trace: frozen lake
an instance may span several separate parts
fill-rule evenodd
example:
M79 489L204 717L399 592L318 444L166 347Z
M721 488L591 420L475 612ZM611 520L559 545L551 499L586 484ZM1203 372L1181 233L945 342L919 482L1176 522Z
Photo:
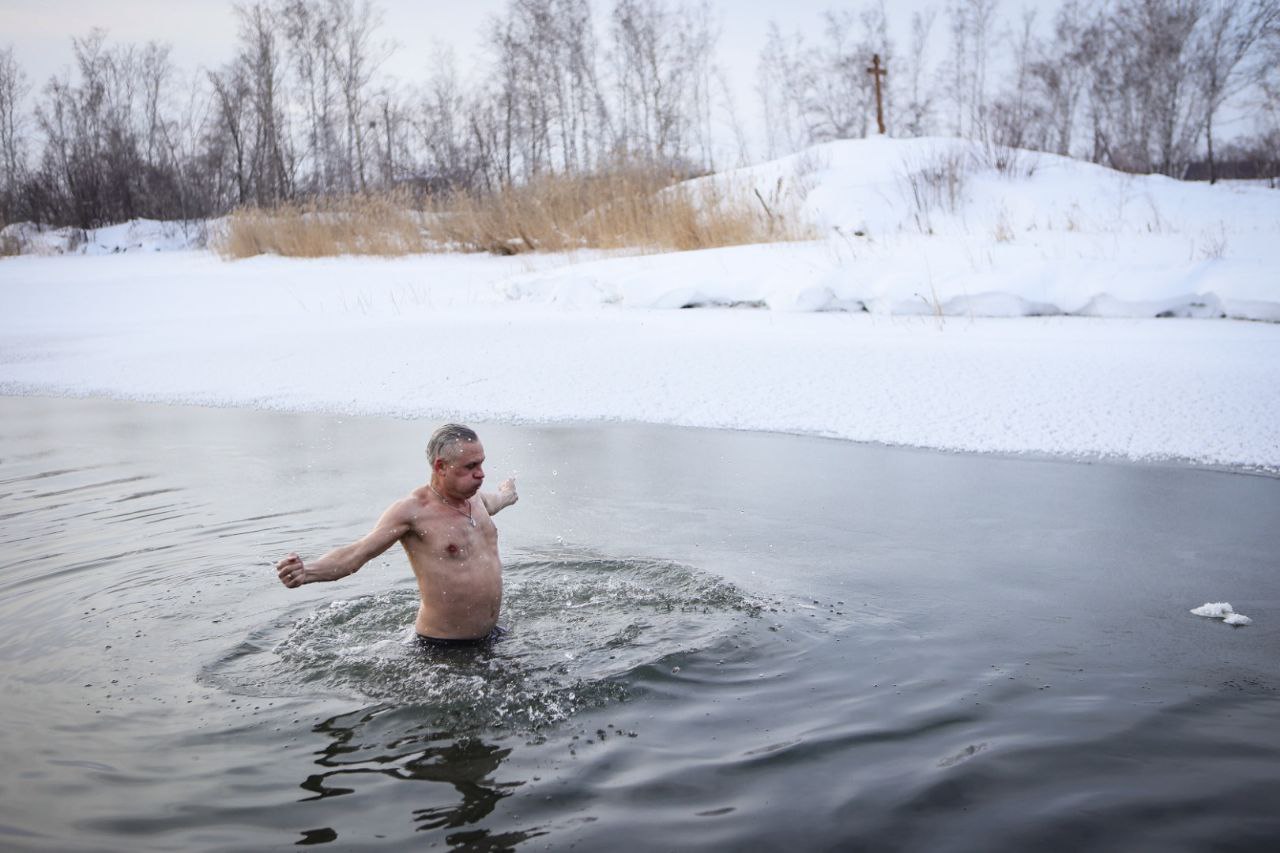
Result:
M394 549L345 582L284 590L269 563L292 548L309 557L363 534L386 505L426 478L422 447L435 423L63 399L0 397L0 655L3 659L0 847L22 850L264 850L305 842L348 850L417 844L476 849L699 849L1108 850L1260 847L1280 836L1280 572L1280 478L1181 466L1104 464L927 452L790 436L646 426L477 426L485 443L491 484L517 471L522 501L497 518L506 566L508 639L486 652L426 656L408 642L416 591L406 560ZM1187 611L1224 600L1255 621L1237 629Z

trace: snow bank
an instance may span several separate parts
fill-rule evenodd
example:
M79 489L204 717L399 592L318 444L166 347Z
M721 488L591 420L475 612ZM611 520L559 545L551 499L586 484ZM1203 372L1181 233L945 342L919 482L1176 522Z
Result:
M1193 460L1209 464L1280 467L1280 325L1201 320L1125 320L1065 317L996 319L758 310L636 310L605 302L589 284L556 290L556 301L511 297L511 289L541 278L580 283L582 264L565 257L428 256L388 261L350 258L302 261L266 257L228 264L205 252L156 252L103 257L13 258L0 262L0 394L106 395L133 399L424 417L532 421L616 420L817 434L854 440L961 450ZM633 281L650 283L679 274L674 256L631 258ZM715 253L700 253L683 287L706 292ZM783 247L755 247L759 267L803 264Z
M816 225L823 238L805 244L749 246L633 258L591 252L570 266L533 263L538 272L503 280L499 289L507 300L571 306L608 305L642 308L750 307L803 312L837 311L906 316L1007 317L1067 315L1110 318L1234 318L1280 323L1280 191L1243 183L1202 184L1126 174L1051 154L991 149L959 139L872 139L831 142L782 159L697 180L717 182ZM91 231L37 231L28 224L6 228L38 254L109 254L202 247L204 226L140 221Z
M0 237L10 238L22 246L25 253L37 255L98 255L143 252L186 250L204 247L210 222L168 222L140 219L125 223L96 229L84 230L73 228L45 228L29 223L14 223L0 230Z
M1280 192L1249 184L1189 184L1158 176L1133 176L1046 153L1006 152L1017 164L1004 172L985 164L996 155L973 143L946 139L867 139L828 143L780 160L707 178L760 197L817 225L824 238L808 245L740 247L661 256L637 265L633 259L610 258L508 283L508 297L533 301L614 304L646 308L735 306L790 311L864 311L881 315L1159 317L1280 320Z

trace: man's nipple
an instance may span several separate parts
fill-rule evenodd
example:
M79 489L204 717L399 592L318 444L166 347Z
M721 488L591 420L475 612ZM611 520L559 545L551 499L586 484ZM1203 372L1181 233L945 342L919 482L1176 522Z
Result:
M450 542L447 546L447 552L451 555L459 553L459 549L458 545Z

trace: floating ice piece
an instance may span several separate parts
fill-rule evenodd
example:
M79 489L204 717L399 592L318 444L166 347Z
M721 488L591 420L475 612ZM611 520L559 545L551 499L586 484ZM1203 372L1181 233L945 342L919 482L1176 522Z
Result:
M1226 602L1217 603L1206 603L1191 610L1192 614L1206 617L1223 619L1225 624L1236 626L1250 625L1252 621L1249 617L1234 612L1231 604Z

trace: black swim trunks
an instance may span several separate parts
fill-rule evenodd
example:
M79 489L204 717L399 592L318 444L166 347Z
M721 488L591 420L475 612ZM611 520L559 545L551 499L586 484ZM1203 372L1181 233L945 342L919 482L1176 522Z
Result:
M496 625L488 634L478 638L468 638L464 639L452 638L441 638L431 637L420 634L415 635L420 646L424 648L440 649L453 648L472 648L483 647L498 641L508 634L508 629Z

